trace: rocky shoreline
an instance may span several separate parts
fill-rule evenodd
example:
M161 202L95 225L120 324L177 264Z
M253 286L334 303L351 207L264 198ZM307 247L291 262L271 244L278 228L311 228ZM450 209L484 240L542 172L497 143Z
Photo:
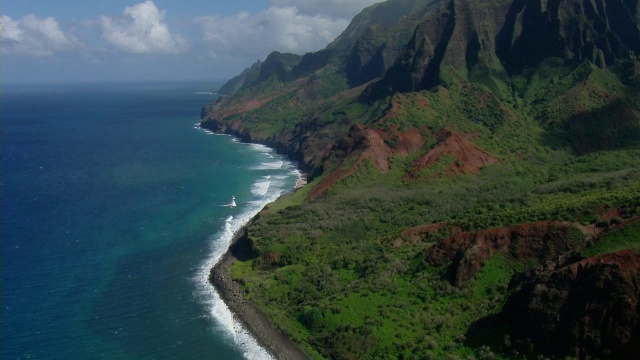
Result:
M251 255L252 250L247 234L247 226L251 224L252 220L236 233L228 250L211 270L209 280L234 315L263 347L273 356L278 359L296 360L308 358L297 345L271 323L266 315L251 302L245 299L239 284L228 275L233 262Z

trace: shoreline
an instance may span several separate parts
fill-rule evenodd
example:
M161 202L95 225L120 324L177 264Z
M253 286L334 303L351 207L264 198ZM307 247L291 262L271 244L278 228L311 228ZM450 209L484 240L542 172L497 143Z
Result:
M277 328L271 324L268 318L254 303L245 299L239 284L229 276L229 271L234 262L252 253L251 245L247 235L247 229L258 215L256 215L239 229L234 236L227 250L210 271L208 280L218 293L221 298L232 313L234 318L240 322L260 345L276 359L290 359L295 360L308 358L302 351L299 346Z
M247 251L252 251L247 235L247 229L259 215L264 208L251 218L234 233L227 249L215 264L210 268L207 280L231 312L232 316L246 329L254 340L275 359L285 359L289 360L308 359L299 346L272 324L266 315L253 303L249 300L245 300L239 284L230 277L229 272L231 267L238 258L249 255ZM293 188L282 193L278 198L291 193L307 185L307 174L300 169L299 162L291 160L290 156L286 156L295 166L300 176ZM198 127L216 134L230 136L244 143L250 143L261 144L258 142L245 141L242 137L232 133L224 132L206 127L199 123ZM272 203L276 199L264 205Z

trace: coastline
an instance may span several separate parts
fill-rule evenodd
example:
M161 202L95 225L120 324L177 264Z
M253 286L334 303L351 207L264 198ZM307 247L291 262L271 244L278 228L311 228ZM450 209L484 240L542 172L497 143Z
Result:
M232 316L244 327L258 344L275 359L285 359L289 360L308 359L300 347L271 323L266 315L254 304L250 301L245 299L239 284L229 276L230 268L237 259L247 255L251 248L247 235L247 229L258 216L259 212L238 228L233 235L228 247L219 259L209 270L208 281L231 312ZM212 128L199 124L198 127L215 134L225 135L233 137L244 143L249 143L261 144L235 133ZM297 161L293 161L299 173L299 177L293 188L281 194L280 197L288 193L293 192L307 185L307 174L300 169L300 165Z
M257 215L239 229L234 236L228 249L211 270L209 276L209 281L214 287L233 315L251 334L257 342L273 356L277 359L290 359L295 360L308 358L296 344L278 329L272 325L267 316L250 301L245 299L238 283L229 276L229 271L234 262L239 259L251 254L252 250L247 234L247 227L256 219Z

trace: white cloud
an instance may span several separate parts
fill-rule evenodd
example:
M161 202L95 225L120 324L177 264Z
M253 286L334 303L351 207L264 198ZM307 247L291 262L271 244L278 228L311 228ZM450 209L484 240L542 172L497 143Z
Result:
M281 7L296 7L302 14L309 15L325 15L337 18L343 18L349 20L359 13L364 8L384 0L270 0L271 4Z
M163 22L165 16L165 12L159 10L151 0L148 0L130 7L126 7L122 17L116 18L104 16L100 17L103 37L112 45L119 50L125 52L138 54L161 53L178 53L182 51L186 48L186 41L180 36L171 34L166 23Z
M33 56L50 56L57 52L66 51L76 48L82 45L75 37L69 34L65 34L60 28L56 20L52 17L48 17L43 19L39 18L34 15L28 15L19 20L13 20L10 16L3 15L0 19L0 31L3 53Z
M274 50L301 54L306 52L318 50L323 48L345 29L349 22L346 18L335 18L325 15L309 15L301 14L296 7L278 7L274 6L260 13L253 15L244 12L230 17L221 17L214 15L196 18L196 22L202 27L205 39L218 54L229 53L257 57L262 57Z

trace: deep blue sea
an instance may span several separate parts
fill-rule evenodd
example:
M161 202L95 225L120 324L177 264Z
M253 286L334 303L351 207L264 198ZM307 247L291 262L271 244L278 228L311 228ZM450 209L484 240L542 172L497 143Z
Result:
M228 359L261 358L268 356L236 322L207 281L208 270L225 251L232 234L267 203L293 187L299 175L292 164L263 146L239 143L231 137L215 135L196 128L201 106L214 100L210 83L205 82L159 83L39 85L3 85L1 93L1 282L1 359ZM234 196L237 207L229 206Z

